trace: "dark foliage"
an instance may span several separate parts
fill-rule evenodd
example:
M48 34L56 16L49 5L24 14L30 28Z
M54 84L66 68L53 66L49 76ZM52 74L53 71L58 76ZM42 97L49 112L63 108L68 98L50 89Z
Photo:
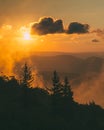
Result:
M21 85L16 78L12 76L13 77L0 76L0 130L77 130L75 129L82 130L103 130L104 128L104 110L93 102L89 102L91 103L85 105L81 105L77 103L73 100L73 93L71 90L71 88L67 78L65 78L64 83L64 84L61 83L58 75L56 71L55 70L53 77L53 83L52 92L51 94L46 91L46 90L39 88L30 88L30 86L26 85L26 87L21 87Z
M21 76L20 75L21 78L20 83L22 87L27 87L25 88L30 87L31 87L33 81L33 77L32 72L30 67L25 63L25 64L22 69Z

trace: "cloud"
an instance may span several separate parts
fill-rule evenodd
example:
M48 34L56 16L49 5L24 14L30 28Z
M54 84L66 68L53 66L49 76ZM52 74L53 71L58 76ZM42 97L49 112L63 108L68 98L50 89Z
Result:
M67 31L68 34L78 33L79 34L88 33L89 31L89 25L88 24L84 24L76 22L74 22L70 23L70 24Z
M104 34L104 30L98 29L94 30L93 29L92 33L95 33L99 36L103 34Z
M45 35L46 34L61 33L65 32L64 31L63 24L62 20L58 20L54 21L53 18L49 17L47 18L42 18L38 23L34 23L31 28L31 34Z
M97 39L93 39L92 42L96 42L94 43L101 42Z
M62 20L56 20L56 22L53 18L49 17L44 17L46 18L42 18L39 22L33 24L31 28L31 34L44 35L48 34L61 33L71 34L75 33L79 34L88 33L89 31L89 26L88 24L84 24L76 22L74 22L70 23L68 29L66 30L64 29L63 22Z
M97 33L95 34L103 39L104 39L104 30L98 29L94 30L93 29L92 33Z

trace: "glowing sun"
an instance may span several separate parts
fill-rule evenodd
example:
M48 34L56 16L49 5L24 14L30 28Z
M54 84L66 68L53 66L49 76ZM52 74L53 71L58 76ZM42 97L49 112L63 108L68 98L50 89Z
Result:
M24 32L23 35L24 40L31 40L31 37L29 32Z

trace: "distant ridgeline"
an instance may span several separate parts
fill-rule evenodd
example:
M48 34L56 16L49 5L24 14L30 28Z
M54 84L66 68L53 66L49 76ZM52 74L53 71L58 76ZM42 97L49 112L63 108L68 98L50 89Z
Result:
M9 77L2 75L0 77L0 130L104 130L104 109L97 105L93 102L91 102L88 104L83 105L78 103L74 101L73 96L73 92L72 92L70 84L67 77L66 76L62 84L59 77L56 71L54 71L52 78L52 82L53 82L52 86L46 86L43 88L39 88L39 86L35 87L36 86L32 87L33 83L35 79L33 75L32 74L31 68L26 64L25 64L21 71L20 79L19 80L14 77L15 76Z

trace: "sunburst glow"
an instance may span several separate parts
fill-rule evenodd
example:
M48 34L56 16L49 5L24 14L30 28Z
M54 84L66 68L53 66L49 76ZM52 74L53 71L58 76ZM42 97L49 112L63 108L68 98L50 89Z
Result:
M23 35L24 40L31 40L31 37L29 32L24 32Z

